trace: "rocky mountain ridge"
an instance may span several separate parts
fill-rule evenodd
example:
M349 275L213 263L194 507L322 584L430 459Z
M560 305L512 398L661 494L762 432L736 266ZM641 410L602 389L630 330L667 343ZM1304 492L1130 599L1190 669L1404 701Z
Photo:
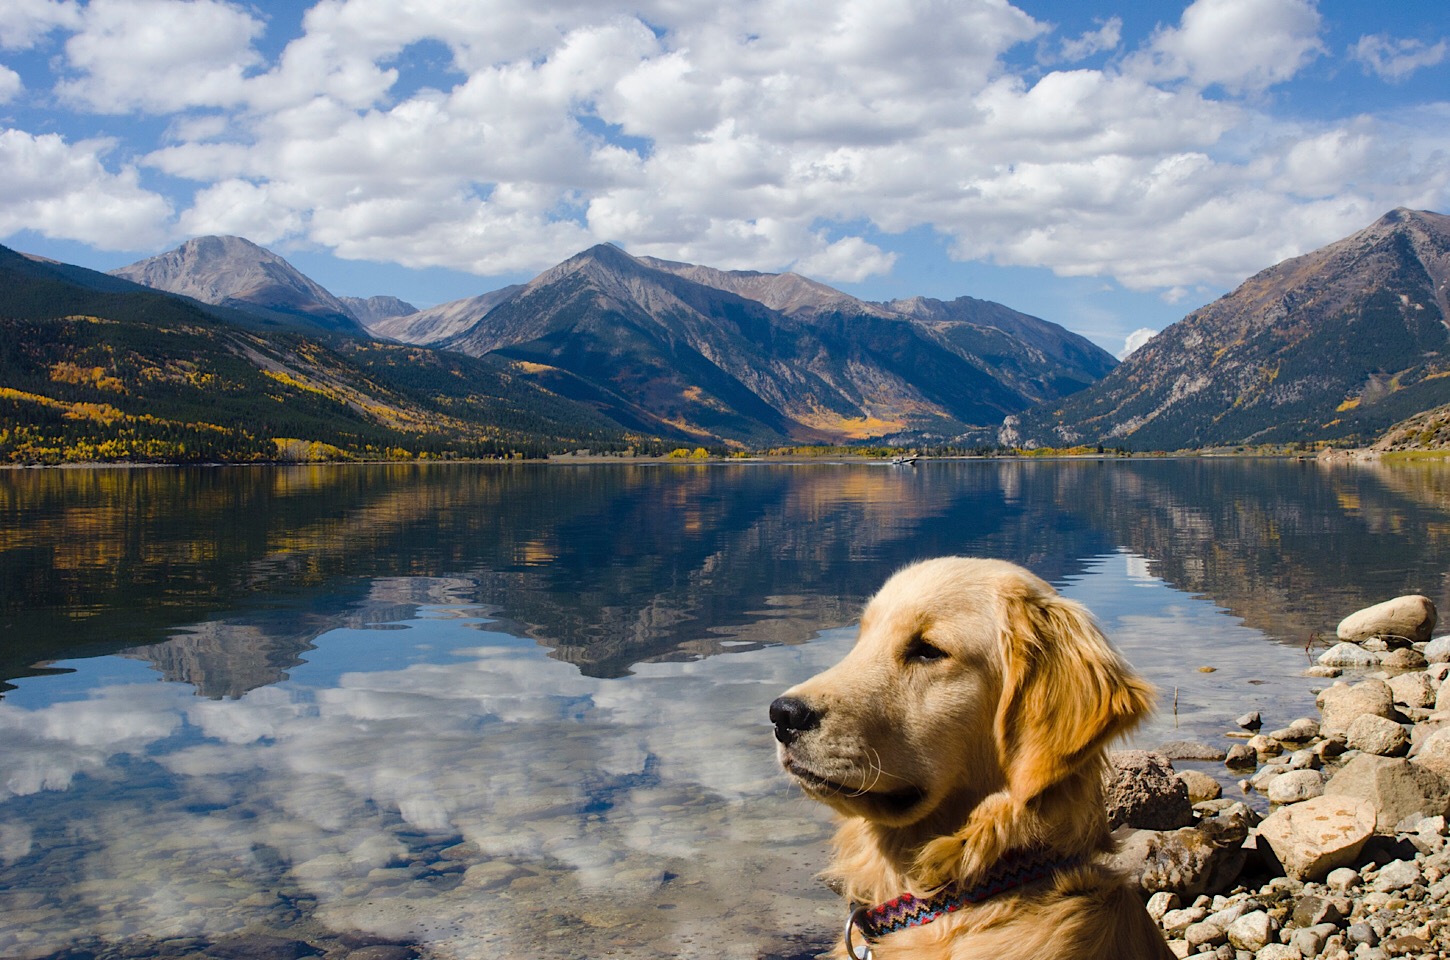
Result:
M599 245L544 271L530 282L419 310L393 297L337 298L272 253L238 237L205 237L114 272L116 276L284 323L357 333L480 356L497 354L514 362L518 372L552 391L600 410L630 431L746 446L784 442L834 442L885 438L986 439L1005 415L1091 384L1116 363L1105 351L1056 325L986 302L902 301L903 307L863 301L800 275L726 270L630 255L613 245Z
M175 249L110 272L113 276L217 306L232 307L290 324L300 324L325 330L367 336L366 330L345 303L277 255L241 237L207 236L188 240Z
M1398 208L1355 235L1257 273L1234 291L1161 331L1102 381L1059 404L1044 405L1005 422L999 438L1002 443L1029 446L1063 446L1083 443L1165 450L1245 444L1307 442L1365 445L1395 422L1450 400L1450 216Z
M497 353L527 363L530 371L570 396L592 402L632 429L657 420L693 433L704 441L757 444L786 440L824 442L915 436L947 441L988 434L1007 414L1089 383L1116 362L1092 343L1058 328L1062 340L1072 342L1087 365L1045 356L1001 330L965 323L993 348L983 357L908 316L794 275L729 271L632 256L611 245L599 245L546 271L486 312L466 331L431 344L476 355Z
M363 298L345 296L337 298L359 322L372 333L374 326L381 325L395 319L412 315L418 312L417 307L394 296L383 295Z

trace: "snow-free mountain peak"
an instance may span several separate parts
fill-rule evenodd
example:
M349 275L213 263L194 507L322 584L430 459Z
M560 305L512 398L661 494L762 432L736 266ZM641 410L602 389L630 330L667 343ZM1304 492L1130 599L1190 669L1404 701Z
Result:
M343 302L276 254L244 238L232 236L203 236L189 240L172 250L110 272L114 275L156 289L189 297L210 304L235 308L283 323L317 327L333 331L364 335L366 331Z

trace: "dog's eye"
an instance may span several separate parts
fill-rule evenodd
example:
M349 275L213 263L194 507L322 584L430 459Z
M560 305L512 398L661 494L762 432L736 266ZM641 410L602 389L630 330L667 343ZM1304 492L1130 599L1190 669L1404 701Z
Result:
M910 663L926 663L944 659L948 656L946 652L919 636L912 639L905 652L905 660Z

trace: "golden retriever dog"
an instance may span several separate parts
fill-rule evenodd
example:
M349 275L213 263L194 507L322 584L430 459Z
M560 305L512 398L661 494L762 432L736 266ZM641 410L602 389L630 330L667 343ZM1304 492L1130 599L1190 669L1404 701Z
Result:
M787 691L769 707L782 767L809 796L832 807L841 816L828 877L856 908L834 957L935 960L1156 960L1173 956L1135 889L1100 861L1113 847L1102 800L1107 746L1150 712L1155 694L1110 645L1086 610L1025 570L1003 561L949 557L920 562L893 575L865 607L855 647L840 663Z

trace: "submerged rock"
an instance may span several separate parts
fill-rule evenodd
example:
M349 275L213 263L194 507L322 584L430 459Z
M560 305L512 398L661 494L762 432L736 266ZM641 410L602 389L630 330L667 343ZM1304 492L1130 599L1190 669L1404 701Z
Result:
M1380 659L1375 653L1368 651L1353 643L1341 642L1332 647L1317 658L1317 663L1322 666L1339 667L1348 667L1368 669L1378 665Z

